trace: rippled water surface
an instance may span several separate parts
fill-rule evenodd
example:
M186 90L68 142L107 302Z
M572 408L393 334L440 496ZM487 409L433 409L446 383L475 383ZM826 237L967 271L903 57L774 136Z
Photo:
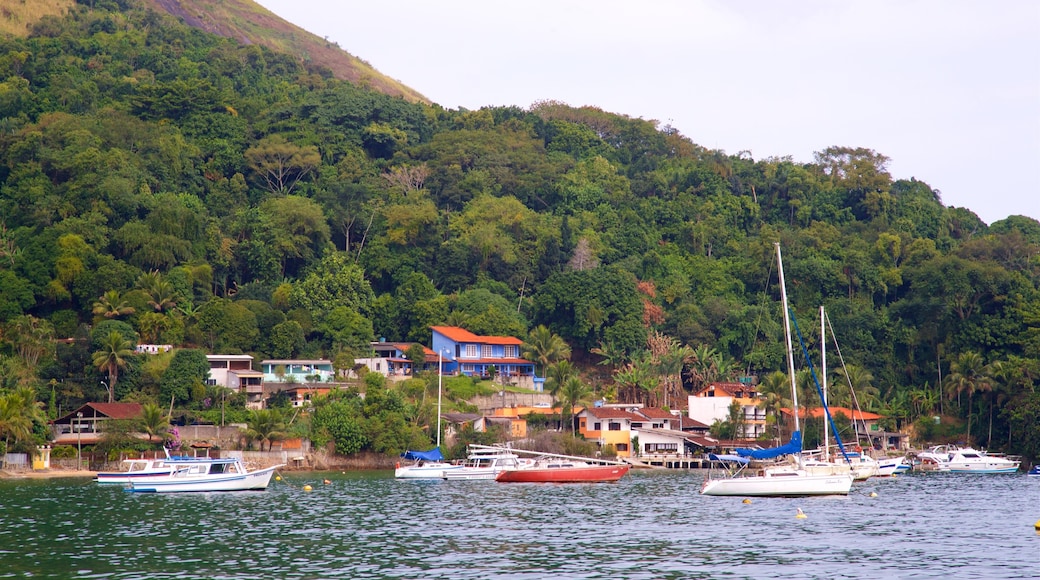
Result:
M915 474L858 484L849 497L795 499L759 498L745 505L740 498L699 496L702 472L634 472L616 484L560 485L502 484L491 481L395 481L390 473L287 474L264 492L155 495L126 493L118 486L99 486L85 479L37 480L0 480L0 578L210 578L233 579L284 578L647 578L1040 578L1040 536L1033 529L1040 516L1040 479L1016 475ZM793 518L799 506L809 518Z

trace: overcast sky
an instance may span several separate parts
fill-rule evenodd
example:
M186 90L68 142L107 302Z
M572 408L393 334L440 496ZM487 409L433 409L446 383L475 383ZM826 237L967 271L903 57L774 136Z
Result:
M915 177L940 191L944 205L969 208L988 224L1014 214L1040 219L1040 0L743 0L627 0L255 0L284 19L330 41L448 109L515 105L526 108L541 100L558 100L574 106L587 105L672 126L695 143L731 154L749 150L754 159L788 156L798 163L812 161L814 153L830 146L867 147L892 159L888 168L895 179Z

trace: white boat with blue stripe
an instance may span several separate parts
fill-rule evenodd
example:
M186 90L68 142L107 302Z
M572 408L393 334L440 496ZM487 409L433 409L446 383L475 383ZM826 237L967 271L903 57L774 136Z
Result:
M202 492L260 490L266 489L274 472L285 464L249 471L240 458L230 458L174 458L166 462L173 468L169 475L139 480L131 479L127 491L149 493Z

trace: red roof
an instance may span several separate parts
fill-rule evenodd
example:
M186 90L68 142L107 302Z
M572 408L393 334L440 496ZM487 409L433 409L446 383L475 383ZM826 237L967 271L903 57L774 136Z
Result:
M453 341L460 343L496 344L501 345L521 345L523 341L515 337L493 336L479 336L474 334L469 331L459 327L445 326L431 326L431 330L440 334Z
M706 430L710 428L710 426L706 424L686 416L681 416L681 427L683 430L690 429L704 429Z
M517 358L484 358L474 359L460 358L453 361L462 364L484 364L507 365L511 364L516 365L533 365L534 363L525 359Z
M651 407L638 409L636 412L643 415L648 418L653 419L663 419L674 420L679 418L679 417L661 408Z
M703 397L705 394L713 389L717 393L721 391L724 394L721 396L729 396L739 398L752 398L758 390L753 386L735 382L711 382L695 394L695 396ZM741 393L740 397L736 393Z
M142 413L142 405L138 403L110 403L93 402L85 404L64 416L50 422L62 424L68 423L75 419L77 411L83 413L83 417L104 417L114 419L133 419L139 417Z
M589 416L601 419L626 419L639 422L645 420L645 418L623 409L604 407L591 407L585 409Z
M865 420L869 421L878 420L883 416L870 412L854 411L844 407L830 407L832 416L842 415L847 418L858 421ZM824 409L821 407L815 407L808 411L808 415L814 418L819 418L824 416ZM787 415L793 414L790 408L782 408L781 412ZM807 414L804 408L800 410L799 416L804 418Z

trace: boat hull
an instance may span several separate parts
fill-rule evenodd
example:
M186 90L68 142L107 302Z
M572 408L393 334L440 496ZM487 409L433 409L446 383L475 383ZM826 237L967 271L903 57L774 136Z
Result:
M495 479L500 482L555 483L579 483L616 482L631 470L629 465L605 465L603 466L596 466L561 468L533 468L501 471Z
M905 471L909 469L909 465L906 464L903 457L884 459L878 460L878 476L885 477L891 476L901 471Z
M146 481L131 481L127 491L142 493L170 493L263 490L267 488L274 471L284 465L278 465L242 474L229 474L211 475L196 477L183 477L176 474L163 478L157 478Z
M850 492L853 480L851 475L771 475L769 476L749 476L706 480L701 490L701 495L718 496L773 497L795 497L837 495L846 495Z
M444 479L446 472L461 469L461 465L455 465L444 463L438 464L429 464L418 466L414 465L410 466L398 467L395 470L395 478L400 479Z
M952 465L947 470L952 473L966 473L989 474L1012 473L1016 473L1018 470L1018 466L1008 466L978 467L974 466L970 467L960 467Z

